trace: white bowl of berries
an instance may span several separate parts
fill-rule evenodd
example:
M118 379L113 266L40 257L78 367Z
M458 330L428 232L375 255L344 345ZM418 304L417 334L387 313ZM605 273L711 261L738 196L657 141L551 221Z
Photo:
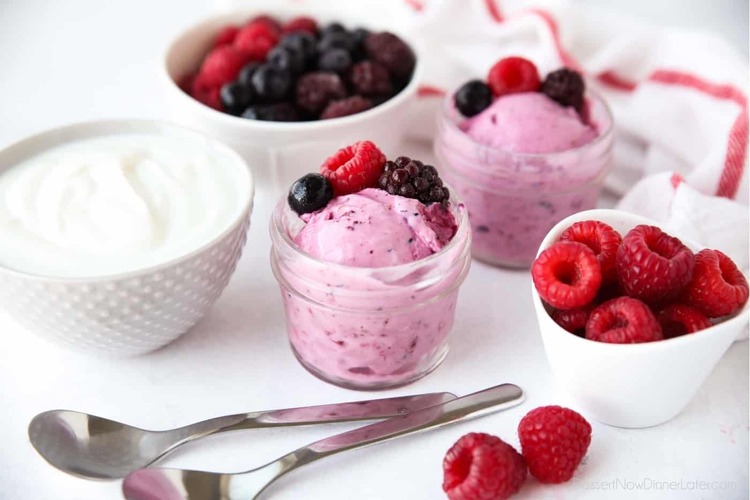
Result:
M588 415L601 422L619 427L638 428L654 426L672 419L685 408L724 353L748 324L748 282L731 260L719 251L699 248L663 232L654 221L632 214L615 210L589 210L571 216L558 223L545 237L532 267L533 300L546 353L557 383Z
M304 173L311 164L321 164L329 152L365 137L376 142L388 153L394 153L401 138L409 108L416 95L420 66L414 49L399 36L373 27L355 29L354 23L322 13L314 18L283 10L232 12L207 19L182 32L167 48L161 72L170 113L176 121L207 133L229 144L245 159L254 171L259 186L279 192Z

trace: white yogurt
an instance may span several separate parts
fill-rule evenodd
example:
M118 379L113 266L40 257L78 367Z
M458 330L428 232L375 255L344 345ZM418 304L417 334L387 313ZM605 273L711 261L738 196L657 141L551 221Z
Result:
M0 266L40 275L67 277L89 277L121 273L156 265L196 250L227 229L236 221L246 204L250 187L249 175L243 163L219 149L211 142L200 138L150 134L120 134L82 140L55 147L21 162L0 174Z

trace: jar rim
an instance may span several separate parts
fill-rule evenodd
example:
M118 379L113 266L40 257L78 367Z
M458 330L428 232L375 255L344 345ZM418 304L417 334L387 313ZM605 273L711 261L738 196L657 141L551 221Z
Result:
M324 265L332 268L351 273L369 274L374 271L407 272L414 268L428 265L438 260L455 249L463 241L468 240L465 248L460 254L467 253L470 248L471 233L469 223L467 207L457 197L454 190L446 184L451 193L451 209L457 221L457 229L451 240L438 251L426 257L410 262L390 266L370 267L352 266L319 259L300 249L294 242L284 227L284 213L291 212L285 196L278 202L273 210L270 227L271 238L273 245L292 252L304 262L309 262L315 265Z
M607 102L599 92L591 89L586 89L586 96L602 108L608 125L594 140L582 145L560 151L545 153L527 153L517 152L499 147L489 146L477 141L464 131L456 124L451 115L454 110L453 99L454 92L447 93L440 108L438 119L448 127L452 133L457 134L469 144L481 150L509 155L520 160L528 159L529 160L538 159L553 160L558 157L562 157L596 148L602 143L611 139L614 134L615 126L613 113Z

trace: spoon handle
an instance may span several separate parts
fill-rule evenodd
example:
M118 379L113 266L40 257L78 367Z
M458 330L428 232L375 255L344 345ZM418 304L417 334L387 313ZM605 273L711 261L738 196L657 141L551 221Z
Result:
M257 497L272 481L297 468L333 454L367 446L438 427L451 423L492 413L518 405L524 400L523 389L513 384L502 384L466 396L460 397L437 406L429 407L401 417L396 417L326 438L292 452L258 469L242 474L223 476L229 479L229 499L234 500L245 500Z

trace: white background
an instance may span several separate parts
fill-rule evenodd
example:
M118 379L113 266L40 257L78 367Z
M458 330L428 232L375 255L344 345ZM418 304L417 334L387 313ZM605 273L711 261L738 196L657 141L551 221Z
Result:
M208 316L176 343L158 352L135 359L117 361L94 359L62 351L31 337L0 315L0 380L0 499L119 499L120 482L91 482L67 476L47 465L27 442L26 426L35 413L54 408L69 408L104 415L148 428L166 428L221 414L359 399L369 396L327 385L308 375L294 360L287 345L280 299L268 266L267 220L273 198L259 191L248 246L229 287ZM212 12L211 1L187 0L172 3L141 0L122 2L0 0L0 145L44 129L69 122L113 117L164 118L156 74L161 52L176 30ZM441 499L441 463L445 450L466 431L492 432L517 447L515 428L522 415L536 406L566 402L556 391L547 365L531 307L528 273L497 270L475 262L460 297L450 356L436 372L410 387L383 393L389 395L448 390L461 394L504 382L516 382L527 391L527 402L513 410L427 434L331 458L290 475L269 490L268 497L283 499ZM625 430L594 423L594 436L587 459L569 484L546 487L529 480L517 498L553 499L596 498L748 498L748 342L733 344L687 409L672 422L651 429ZM189 445L163 463L170 466L239 472L257 466L294 448L351 426L340 426L240 432ZM723 33L747 52L747 2L727 0L703 2L584 0L647 16L669 25L703 26ZM731 490L659 490L631 491L621 482L644 481L729 482ZM430 159L428 146L412 144L406 151Z

